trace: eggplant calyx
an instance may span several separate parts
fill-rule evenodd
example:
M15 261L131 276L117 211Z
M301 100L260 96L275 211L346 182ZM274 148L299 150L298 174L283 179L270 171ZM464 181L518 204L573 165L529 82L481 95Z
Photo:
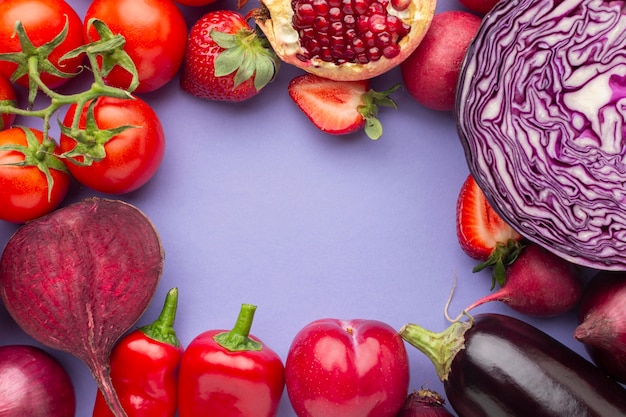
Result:
M434 332L426 329L416 324L410 323L403 326L400 330L399 334L403 339L426 355L431 361L435 367L437 374L442 382L447 380L450 370L451 364L457 353L465 348L465 333L473 326L473 320L468 322L463 322L457 321L441 332Z

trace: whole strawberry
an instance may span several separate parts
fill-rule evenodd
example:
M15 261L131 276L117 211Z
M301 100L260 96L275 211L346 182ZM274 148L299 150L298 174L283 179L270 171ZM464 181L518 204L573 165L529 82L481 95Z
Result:
M264 37L250 27L245 16L235 11L227 10L210 11L197 21L191 28L181 78L181 87L185 92L203 99L236 102L246 100L254 96L275 77L280 62Z

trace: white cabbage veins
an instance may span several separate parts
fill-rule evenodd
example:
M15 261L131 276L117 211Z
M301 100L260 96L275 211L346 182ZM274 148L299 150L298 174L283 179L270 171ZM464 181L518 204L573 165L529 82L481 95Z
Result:
M578 264L600 269L626 269L626 20L625 1L592 1L507 0L499 3L484 21L466 56L457 94L457 116L459 135L465 150L469 167L493 207L514 228L529 239Z

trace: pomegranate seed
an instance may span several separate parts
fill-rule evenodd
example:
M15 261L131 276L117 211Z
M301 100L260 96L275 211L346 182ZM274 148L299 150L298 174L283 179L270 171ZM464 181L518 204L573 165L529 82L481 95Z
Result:
M385 15L386 13L385 8L382 4L378 2L371 3L368 9L368 13L371 15L377 14L381 15Z
M354 10L352 4L352 0L343 0L342 5L342 9L341 7L342 12L346 15L354 15Z
M375 34L378 34L384 31L387 27L386 22L386 17L381 14L376 14L372 16L371 16L369 20L369 30Z
M300 25L306 26L312 24L314 20L317 15L314 10L312 4L301 3L296 7L294 18L298 23Z
M396 44L410 32L410 27L399 18L387 13L387 5L395 6L405 0L292 0L291 4L294 10L293 25L299 34L303 50L297 58L303 60L316 58L337 64L348 62L365 64L384 57L388 58L397 56L401 48Z
M388 32L384 31L380 33L376 39L376 44L379 48L383 48L387 46L391 43L392 37L391 39L391 34Z
M391 4L394 9L400 11L406 10L412 1L408 0L391 0Z
M330 29L330 33L335 36L340 35L342 35L344 31L344 25L340 22L333 22L331 25Z
M365 52L366 48L365 44L362 39L358 38L355 38L352 43L354 50L357 54L361 54L361 53Z
M329 18L331 22L339 22L341 21L343 17L341 11L338 7L331 7L329 10Z
M376 47L371 47L367 52L368 58L369 56L370 61L375 61L381 58L382 54L380 49Z
M330 26L328 20L323 16L317 16L314 21L313 26L316 30L322 33L327 33L328 31Z
M385 46L382 52L384 57L388 59L392 59L400 54L400 49L399 47L396 43L392 43L386 46Z
M332 62L333 60L332 54L330 50L327 48L322 48L319 55L320 59L327 62Z
M318 15L324 16L328 14L330 8L326 0L313 0L313 7L315 11Z
M369 6L367 0L354 0L353 4L355 13L359 15L365 14L368 10Z

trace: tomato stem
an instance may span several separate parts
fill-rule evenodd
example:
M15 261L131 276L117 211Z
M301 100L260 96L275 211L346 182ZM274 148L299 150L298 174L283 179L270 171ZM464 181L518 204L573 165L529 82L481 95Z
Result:
M250 338L249 335L255 313L257 306L250 304L242 304L236 323L231 331L219 333L214 336L214 340L222 347L230 351L237 351L262 350L262 345L261 343Z

